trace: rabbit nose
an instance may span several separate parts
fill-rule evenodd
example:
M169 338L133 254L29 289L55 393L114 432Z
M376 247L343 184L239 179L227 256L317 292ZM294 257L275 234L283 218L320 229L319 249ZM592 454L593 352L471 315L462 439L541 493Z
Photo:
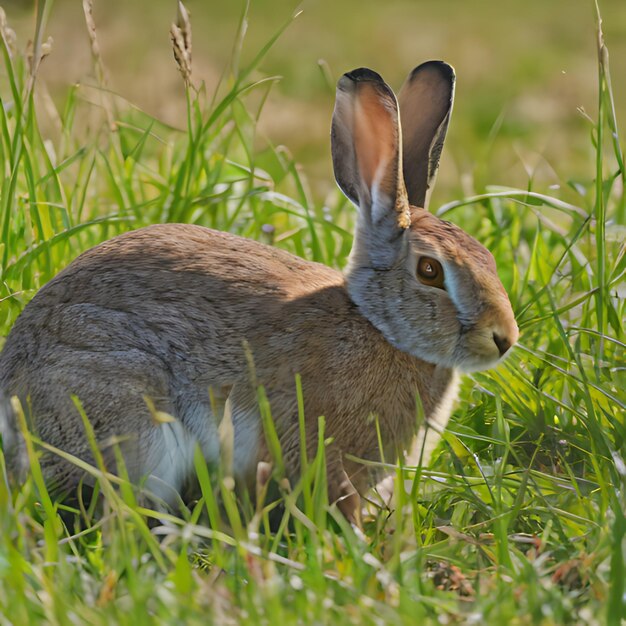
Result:
M502 356L511 348L512 342L506 337L501 336L493 332L493 339L498 349L500 356Z

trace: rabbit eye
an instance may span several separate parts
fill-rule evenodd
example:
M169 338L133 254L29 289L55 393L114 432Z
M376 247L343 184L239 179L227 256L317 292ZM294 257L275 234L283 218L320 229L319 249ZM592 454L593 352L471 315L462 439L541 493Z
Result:
M439 288L444 289L444 272L440 262L433 258L424 256L419 258L417 269L418 278L422 283Z

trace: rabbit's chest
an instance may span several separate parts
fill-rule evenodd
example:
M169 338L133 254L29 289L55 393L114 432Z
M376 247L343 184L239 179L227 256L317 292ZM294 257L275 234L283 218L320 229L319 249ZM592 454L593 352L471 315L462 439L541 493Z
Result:
M310 393L307 414L326 416L327 431L337 442L345 453L370 460L393 462L412 448L418 432L426 432L428 446L432 447L436 439L447 424L458 390L459 376L454 370L421 364L413 369L410 365L396 372L392 369L372 371L365 381L358 378L330 382L322 388L324 393Z

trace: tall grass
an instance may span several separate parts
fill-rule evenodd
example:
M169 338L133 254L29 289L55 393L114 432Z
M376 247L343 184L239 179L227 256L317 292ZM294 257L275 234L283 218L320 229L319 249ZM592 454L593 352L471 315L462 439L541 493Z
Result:
M199 455L195 465L203 497L180 518L142 508L124 477L111 476L102 463L83 468L97 478L105 503L97 515L90 500L60 518L60 506L48 497L37 461L37 450L47 446L26 432L32 475L23 486L9 486L4 458L0 455L0 624L285 623L381 624L392 623L619 623L626 617L623 543L626 527L624 276L626 272L624 170L606 49L598 16L598 115L588 126L596 158L588 167L594 183L580 191L579 207L541 189L484 189L482 195L445 204L438 212L465 228L493 251L519 321L523 339L511 358L494 371L465 378L458 407L430 467L393 467L397 505L393 511L371 505L362 536L328 505L325 481L323 420L317 456L305 462L299 485L274 484L283 508L269 494L257 507L233 493L227 467L210 474ZM257 144L256 121L276 77L260 76L258 65L287 24L281 27L247 67L240 62L248 13L242 15L231 62L216 93L208 95L201 85L180 88L188 104L187 129L181 132L159 123L107 91L103 79L92 88L72 88L59 111L37 91L36 74L50 2L42 2L37 11L33 60L15 50L6 26L2 33L0 251L0 334L5 335L33 293L81 251L120 232L154 222L186 221L224 229L280 246L306 258L341 267L350 249L352 210L338 192L327 207L311 196L305 179L285 148ZM269 409L261 391L259 399L268 441L278 459ZM44 115L53 116L56 130L44 137L39 129Z

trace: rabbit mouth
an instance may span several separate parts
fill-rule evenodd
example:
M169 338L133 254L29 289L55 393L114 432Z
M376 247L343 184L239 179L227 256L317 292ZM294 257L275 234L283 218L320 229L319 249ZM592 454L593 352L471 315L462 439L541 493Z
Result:
M509 339L505 334L489 330L473 331L465 327L460 335L457 347L457 367L464 372L472 372L490 369L500 363L509 355L517 337Z
M497 335L490 337L481 334L479 342L475 340L459 347L460 348L457 352L458 357L457 368L464 372L468 373L491 369L506 359L510 355L513 344Z
M503 361L511 352L512 347L516 344L519 336L519 331L516 322L499 323L465 323L461 321L455 352L457 362L456 367L460 370L466 372L476 372L494 367Z

